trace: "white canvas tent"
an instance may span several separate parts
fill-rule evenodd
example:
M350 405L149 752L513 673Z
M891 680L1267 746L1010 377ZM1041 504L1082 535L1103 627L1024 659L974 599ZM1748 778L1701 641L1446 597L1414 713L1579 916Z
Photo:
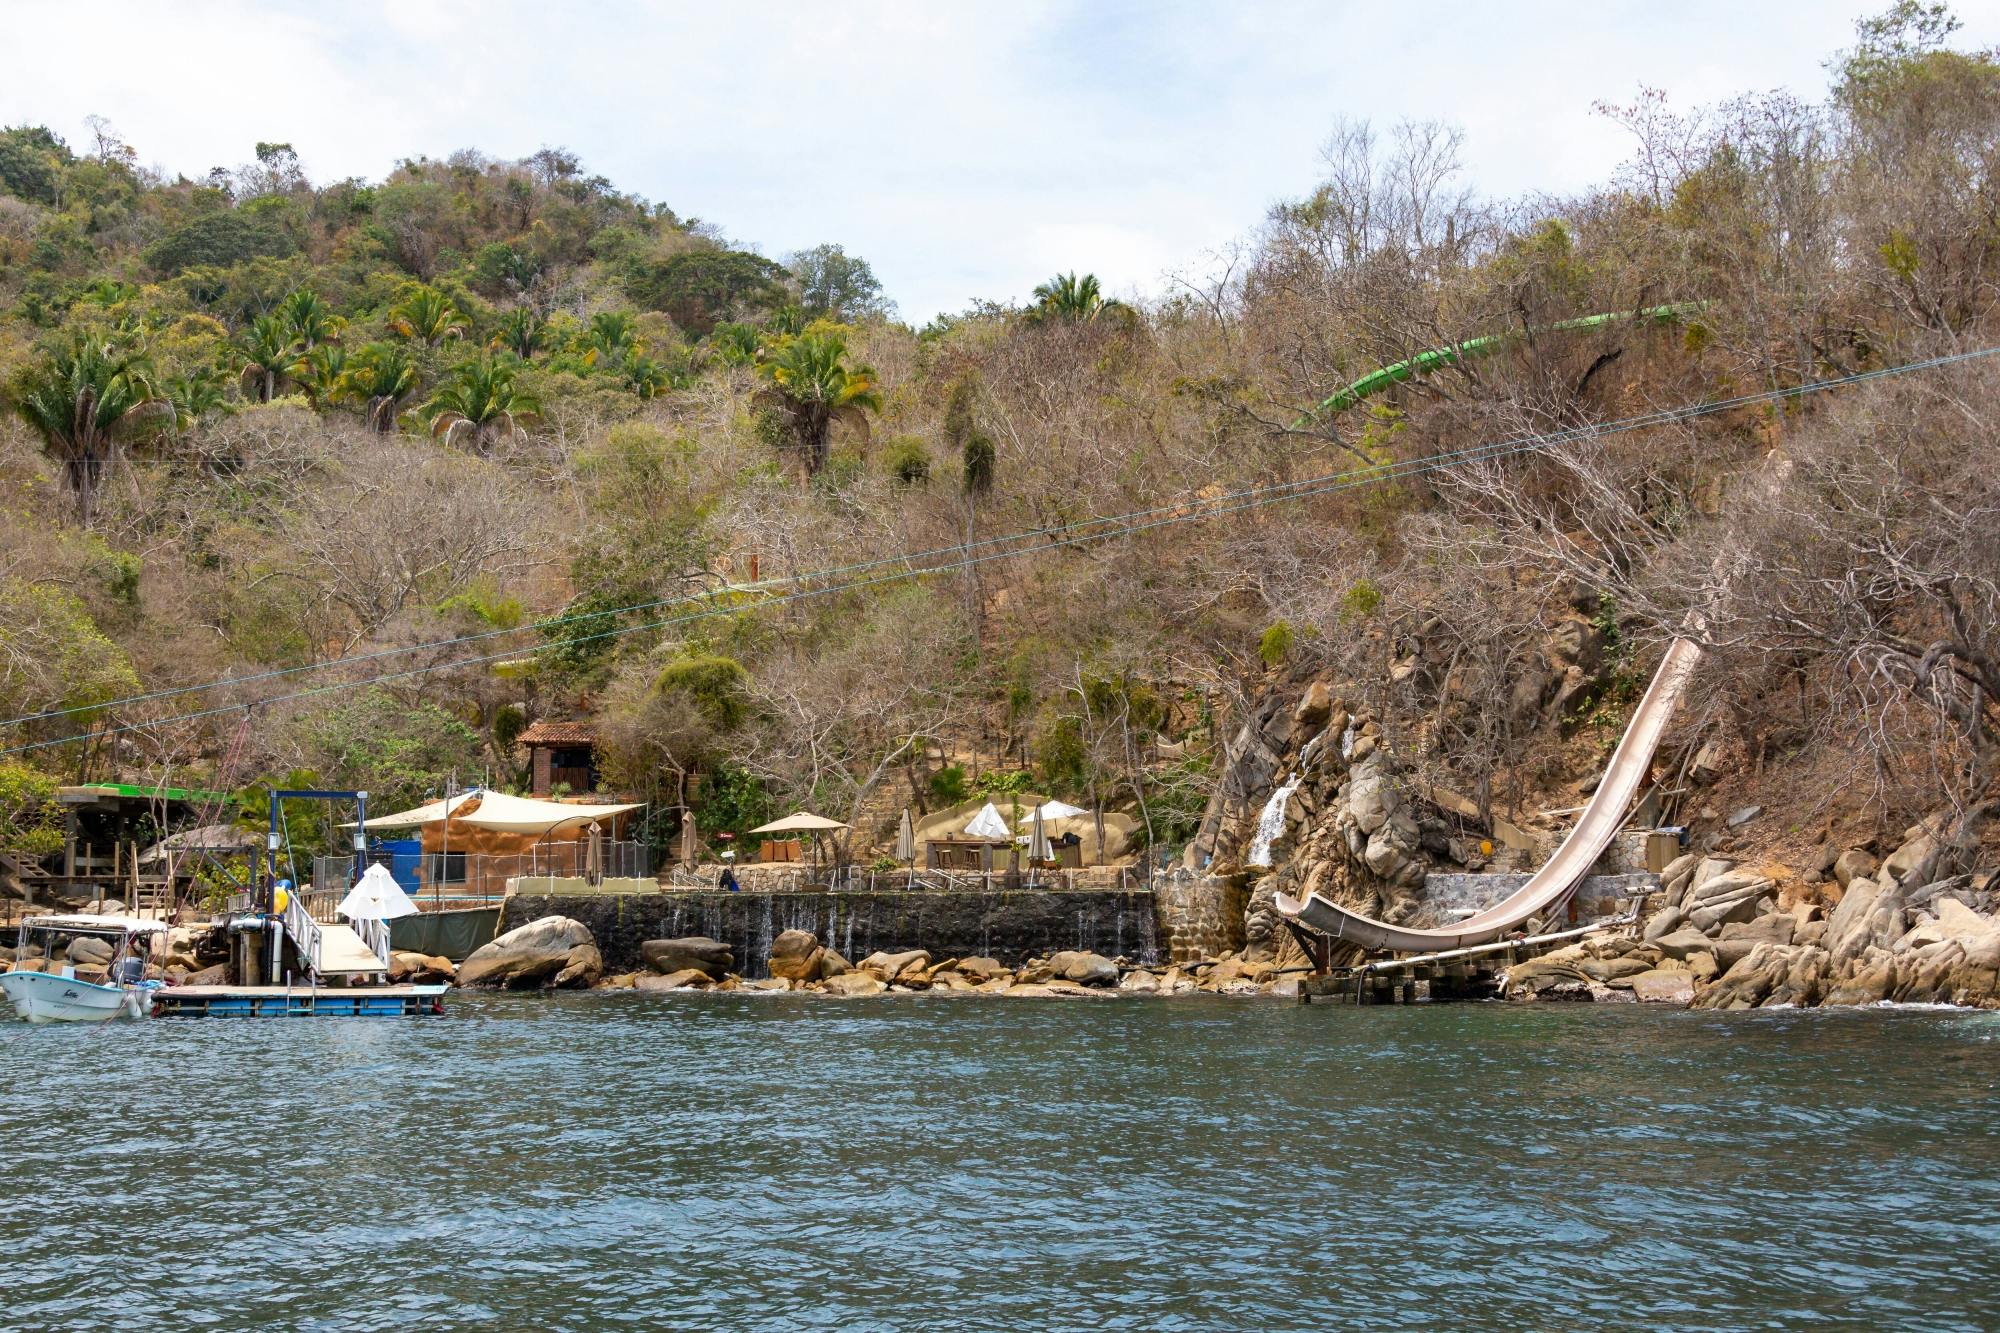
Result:
M417 914L419 910L383 864L376 863L369 866L360 879L337 906L337 912L349 920L367 920L384 921Z
M993 803L989 802L966 824L963 831L966 836L1001 841L1012 841L1013 834L1006 821Z

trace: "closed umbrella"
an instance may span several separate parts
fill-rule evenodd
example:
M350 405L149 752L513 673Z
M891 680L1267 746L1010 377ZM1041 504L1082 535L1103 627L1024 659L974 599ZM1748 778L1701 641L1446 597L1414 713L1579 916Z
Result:
M1042 812L1038 807L1034 814L1029 849L1029 858L1032 863L1041 863L1053 859L1052 851L1046 837Z
M377 863L369 866L361 878L342 900L335 910L352 921L367 920L384 921L417 914L419 910L384 865Z
M909 810L905 807L901 816L894 855L897 860L913 864L916 853L913 822Z

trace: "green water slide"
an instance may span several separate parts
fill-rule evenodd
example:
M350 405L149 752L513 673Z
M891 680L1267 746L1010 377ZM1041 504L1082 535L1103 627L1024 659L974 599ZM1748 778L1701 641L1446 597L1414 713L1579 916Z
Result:
M1305 412L1293 424L1292 429L1300 429L1324 415L1340 412L1393 385L1491 351L1524 335L1511 332L1477 337L1443 347L1434 348L1368 373ZM1704 303L1692 302L1643 308L1637 311L1609 312L1570 319L1543 326L1538 331L1572 331L1585 330L1631 320L1671 323L1698 312Z

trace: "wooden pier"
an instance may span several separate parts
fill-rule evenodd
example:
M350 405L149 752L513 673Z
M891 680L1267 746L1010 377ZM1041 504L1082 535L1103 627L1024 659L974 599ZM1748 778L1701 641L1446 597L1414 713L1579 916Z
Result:
M152 1003L154 1017L407 1017L444 1014L445 984L342 988L317 988L274 986L198 986L164 987L153 992Z

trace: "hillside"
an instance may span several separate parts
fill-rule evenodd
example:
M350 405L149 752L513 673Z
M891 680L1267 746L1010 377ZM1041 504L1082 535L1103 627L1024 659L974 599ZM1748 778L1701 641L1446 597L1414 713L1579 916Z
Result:
M1444 785L1508 819L1563 805L1600 763L1666 640L1696 618L1708 665L1666 748L1702 778L1711 820L1754 802L1767 852L1807 858L1833 823L1853 843L1992 797L2000 715L2000 555L1993 543L2000 366L1976 358L1801 396L1783 391L1988 347L2000 284L2000 57L1953 48L1948 21L1909 4L1860 27L1824 106L1773 93L1682 112L1651 92L1606 113L1633 132L1631 163L1578 198L1479 199L1460 184L1457 132L1431 124L1338 128L1318 178L1250 226L1232 265L1139 309L1106 300L1088 275L1065 275L918 329L898 321L866 261L831 244L777 261L668 205L623 193L567 153L406 161L381 182L306 180L289 145L257 144L251 165L195 180L162 177L108 131L86 147L30 125L0 133L0 719L0 845L45 847L53 782L112 777L242 788L281 778L366 787L392 808L458 781L520 782L519 732L536 718L595 720L610 785L730 830L802 804L842 816L946 805L1008 783L1133 812L1160 853L1196 837L1234 730L1320 679L1372 719L1411 781ZM1341 391L1376 368L1486 338L1364 396ZM916 552L929 577L887 579Z

